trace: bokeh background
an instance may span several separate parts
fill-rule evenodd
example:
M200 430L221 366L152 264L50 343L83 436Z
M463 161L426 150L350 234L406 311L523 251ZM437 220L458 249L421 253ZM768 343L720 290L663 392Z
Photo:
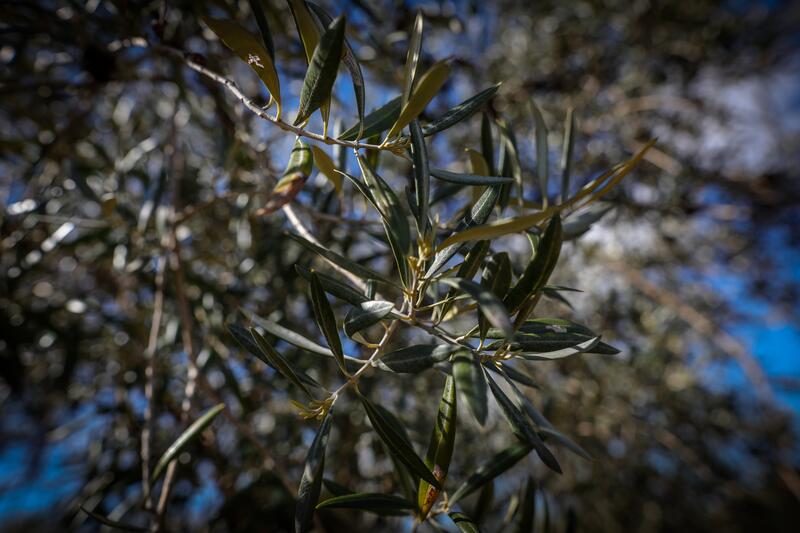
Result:
M345 0L319 3L348 17L348 35L367 77L367 109L379 106L399 92L409 29L419 7L426 17L423 65L452 56L454 76L422 116L431 118L488 85L504 82L489 112L506 118L516 131L525 178L535 182L535 148L528 102L534 98L549 125L552 168L556 171L566 109L575 108L578 119L574 181L581 184L657 136L658 144L612 198L616 207L582 237L566 246L554 281L584 290L568 296L573 309L551 302L544 309L589 325L623 352L539 365L530 371L542 388L531 395L554 423L593 454L591 463L560 452L564 476L549 475L532 457L502 479L487 519L490 531L502 530L527 472L534 472L542 489L537 506L549 509L548 526L560 531L572 516L585 531L794 531L800 520L800 448L797 437L800 388L800 3L788 1L706 0L419 2ZM192 213L176 229L182 261L181 279L166 266L164 317L157 343L153 447L160 454L179 432L188 350L195 350L206 385L197 391L196 414L222 397L240 422L219 418L213 432L183 455L167 522L170 529L281 531L290 528L295 488L314 427L295 415L286 382L241 351L224 328L245 308L317 337L297 264L312 265L314 258L283 238L284 215L253 216L287 159L292 139L244 110L218 86L158 50L123 47L126 39L141 37L194 53L265 104L267 95L255 77L198 20L203 15L228 16L257 31L247 1L25 0L0 3L0 529L6 531L98 530L99 525L77 510L79 504L116 520L142 525L140 444L145 403L143 388L157 272L170 213ZM391 466L360 413L338 417L329 448L328 477L363 489L391 490ZM318 213L361 213L349 188L340 202L323 176L315 176L299 198L299 210L323 243L335 237L357 257L369 257L360 224L333 224ZM418 379L383 377L372 381L386 405L402 415L417 442L425 441L440 376ZM288 110L300 89L306 64L288 6L277 0L266 3ZM450 475L464 478L481 455L513 439L494 412L487 429L464 423ZM429 151L437 166L466 169L465 147L479 148L479 116L437 137ZM410 523L379 517L332 513L320 515L324 530L409 530ZM341 74L333 114L349 126L356 118L349 81ZM182 330L176 282L184 285L194 330ZM408 178L408 168L389 158L384 174L401 188ZM285 344L280 350L314 370L320 361ZM517 258L529 253L523 237L504 244ZM446 215L469 198L464 194L434 207Z

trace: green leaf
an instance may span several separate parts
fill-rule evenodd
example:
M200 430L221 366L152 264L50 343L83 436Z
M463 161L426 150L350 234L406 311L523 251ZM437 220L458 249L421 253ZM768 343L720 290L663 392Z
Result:
M455 277L467 279L473 278L490 247L489 241L480 241L472 247L459 267ZM445 317L456 297L458 290L452 287L447 293L441 306L437 308L437 317ZM481 313L480 317L484 317Z
M403 283L406 287L411 281L410 276L409 265L406 259L411 245L410 231L406 214L397 196L391 188L370 166L366 159L358 154L357 159L364 180L377 206L383 222L384 228L398 268Z
M468 279L460 278L442 278L437 281L459 289L468 294L478 303L479 309L489 323L505 332L509 337L513 335L514 329L505 306L491 291Z
M313 62L313 56L319 44L320 40L321 31L317 29L317 25L308 8L308 3L304 0L288 0L289 7L298 30L305 54L307 63L310 66ZM330 101L325 101L322 105L320 110L324 126L327 126L330 112Z
M452 511L448 513L448 515L462 533L480 533L480 530L478 526L473 520L463 513Z
M393 514L408 514L410 510L414 510L414 504L399 496L379 493L357 493L338 496L320 502L316 507L317 509L330 508L337 508L356 509L383 514L390 512Z
M502 252L493 255L487 262L482 275L481 285L490 291L500 299L503 299L507 293L512 279L512 273L509 256L506 252ZM485 340L488 329L489 323L481 314L479 317L479 332L481 341Z
M574 109L569 107L565 122L565 131L561 157L562 179L560 193L560 201L569 197L570 181L575 138L576 132L576 122Z
M365 95L365 85L361 67L351 46L346 37L344 40L344 52L342 60L350 73L356 102L359 119L357 138L361 138L364 120L366 96ZM307 6L316 17L319 22L318 31L322 31L331 25L333 19L324 9L315 3L311 2L306 2Z
M452 345L412 345L387 353L377 362L377 366L384 370L396 373L410 373L415 374L431 368L436 364L448 360L450 355L459 348Z
M380 282L397 288L397 285L382 275L351 260L337 253L317 245L294 233L288 231L287 236L295 241L299 244L323 257L331 263L340 267L365 280L373 279Z
M489 385L490 389L498 404L504 417L511 428L513 433L519 440L532 446L536 451L543 463L557 473L562 473L561 468L552 452L546 447L529 420L517 407L494 381L490 376L486 375L486 379Z
M564 224L563 233L563 239L567 241L575 239L588 231L594 223L595 223L614 208L614 205L609 203L597 203L590 206L576 215L572 215Z
M313 270L311 274L310 291L310 295L314 314L316 322L327 342L337 362L344 373L347 374L342 346L339 336L334 314L321 283Z
M548 183L549 161L548 142L547 138L548 134L547 126L539 109L534 102L531 102L531 106L535 124L535 132L537 156L537 174L544 207L547 207L548 201Z
M111 528L126 531L139 531L144 532L149 530L147 528L130 525L117 521L112 520L104 516L89 510L82 505L79 505L80 509L89 516L102 524Z
M485 424L488 412L487 393L487 385L485 376L479 364L471 354L465 353L457 354L453 361L453 368L452 372L457 385L457 389L462 398L466 403L470 411L481 426Z
M320 272L316 273L325 291L333 296L353 305L359 305L369 299L366 295L351 285L343 281ZM299 265L295 265L295 269L299 275L308 281L310 281L311 270Z
M392 455L401 463L408 468L409 472L425 480L435 487L441 489L441 485L433 474L426 466L413 449L406 436L393 425L381 411L377 409L366 397L360 396L361 400L371 424Z
M599 342L600 337L594 337L588 340L571 347L565 348L558 350L547 352L532 352L514 353L515 356L528 360L554 360L566 358L575 355L591 351Z
M261 211L260 215L271 214L293 200L302 189L311 173L314 161L311 146L298 138L295 142L286 168L281 178L276 184L266 205Z
M481 108L485 102L489 100L497 91L501 84L497 84L481 91L452 108L423 128L423 132L426 137L447 129L459 122L468 118Z
M354 494L355 491L343 486L328 478L323 478L323 484L330 493L335 496L340 496L350 494Z
M517 533L532 533L534 530L534 524L536 501L536 484L532 477L528 476L521 502L521 513L516 530Z
M390 128L398 119L402 105L401 96L397 96L386 103L366 116L363 121L363 132L359 137L359 124L354 125L343 132L339 137L339 140L354 141L358 138L368 138L380 134Z
M452 376L448 376L445 383L436 419L425 458L425 465L433 470L434 475L443 485L446 479L453 451L456 429L457 411L456 388L455 382ZM420 480L418 492L418 506L420 510L420 517L424 519L432 507L439 495L439 490L430 486L425 480Z
M352 338L357 333L375 324L388 316L395 307L391 302L381 301L367 301L351 309L346 316L344 323L344 331L347 336Z
M417 226L420 235L426 235L430 226L429 214L430 194L430 170L428 156L424 138L418 120L413 120L410 124L411 147L415 182L415 190Z
M470 210L462 219L459 223L453 235L456 235L470 228L484 224L490 215L497 201L500 191L501 186L493 186L487 188ZM440 245L439 250L436 254L433 263L428 269L424 278L430 278L440 269L458 252L460 245L446 246Z
M448 501L451 508L461 499L467 496L487 483L511 468L524 457L533 449L530 445L522 443L517 443L503 450L482 464L450 497Z
M209 409L186 429L169 447L156 464L151 476L150 483L154 484L164 472L168 464L179 455L189 442L197 436L212 423L215 418L220 414L225 407L225 403L220 403Z
M440 61L435 63L424 73L409 99L403 107L397 120L391 128L386 136L386 140L390 139L399 133L406 125L419 116L430 101L439 91L449 77L450 69L446 61Z
M248 0L250 6L254 16L261 35L264 46L269 54L274 65L275 59L274 44L263 6L264 0Z
M483 176L465 173L458 173L436 168L432 168L430 172L433 177L443 181L465 185L480 186L500 185L514 182L512 178L500 176Z
M403 83L402 100L403 106L409 101L412 91L417 72L419 60L421 52L424 19L421 10L418 10L410 36L409 43L404 71Z
M521 384L534 389L540 389L540 387L527 375L506 363L501 365L502 371L495 364L485 363L484 367L496 373L498 373Z
M300 105L294 122L295 126L303 123L330 98L342 55L345 29L345 16L340 16L333 21L322 36L317 46L307 70L300 96Z
M323 476L325 457L325 450L333 417L328 413L322 423L313 442L310 447L306 458L305 465L298 492L298 498L295 513L295 533L307 533L312 528L313 513L320 495Z
M256 37L252 35L239 25L231 21L215 19L203 16L203 20L210 29L222 40L225 45L235 53L254 70L267 88L271 96L275 100L277 107L276 116L280 119L281 109L280 82L270 53L261 45Z
M275 368L291 382L303 391L310 399L314 399L313 395L300 378L298 374L292 367L269 343L255 328L250 328L250 333L260 348L262 352L271 365Z
M507 295L504 302L511 313L516 312L529 297L543 288L555 267L559 257L562 243L562 228L560 216L556 213L551 220L541 239L534 258L529 264L515 286Z
M500 155L498 163L498 169L501 175L505 176L512 177L517 187L517 194L519 199L523 198L523 177L516 139L513 132L505 121L499 119L497 123L500 140ZM499 202L502 210L507 206L511 188L510 186L505 186Z

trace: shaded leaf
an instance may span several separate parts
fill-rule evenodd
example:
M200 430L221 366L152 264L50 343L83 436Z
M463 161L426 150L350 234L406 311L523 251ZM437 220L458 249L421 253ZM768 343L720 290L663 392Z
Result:
M467 496L512 467L524 457L528 455L533 448L529 445L524 443L517 443L503 450L482 464L450 497L448 501L451 508L461 499Z
M480 241L472 247L459 267L455 277L467 279L473 278L490 247L489 241ZM451 288L447 293L444 299L444 303L439 307L437 307L437 317L445 317L455 299L458 292L457 288ZM484 317L481 313L480 317Z
M457 288L465 292L475 299L481 312L485 317L489 323L505 332L508 336L512 336L514 332L513 326L509 318L507 310L500 299L495 296L490 290L468 279L460 278L442 278L437 281Z
M530 296L543 288L555 267L559 257L562 243L562 227L559 214L555 214L551 220L540 241L534 258L528 265L516 284L509 292L503 301L511 313L516 312Z
M582 353L590 351L598 344L600 337L593 337L588 340L571 347L565 348L558 350L547 352L531 352L515 353L515 357L520 357L527 360L552 360L561 359Z
M576 215L571 216L564 224L563 233L563 238L565 241L572 240L586 233L591 227L595 223L615 207L609 203L597 203L590 206Z
M453 361L453 368L452 372L457 385L457 390L466 403L470 411L480 425L484 425L488 413L487 390L486 378L479 364L471 354L465 353L461 353L456 356Z
M480 186L500 185L514 182L511 178L500 176L487 176L464 173L458 173L436 168L430 170L431 175L438 179L443 181L465 185Z
M359 124L354 125L343 132L338 138L342 140L353 141L358 138L368 138L380 134L390 128L398 119L402 105L401 96L397 96L382 106L368 114L363 121L363 131L360 137L359 136Z
M80 509L90 517L104 525L112 528L127 531L148 531L148 528L130 525L118 521L112 520L104 516L89 510L82 505L80 505Z
M161 457L157 463L151 475L150 483L153 485L164 472L168 464L179 455L189 442L197 436L212 423L215 418L220 414L225 407L225 403L220 403L209 409L189 426L169 447Z
M381 411L377 409L366 397L360 396L363 405L373 428L392 454L400 462L409 469L409 472L425 480L441 490L441 486L433 474L426 466L413 449L406 436L393 425Z
M265 48L269 54L274 65L275 57L274 45L271 33L264 10L264 0L248 0L250 6L256 21Z
M462 533L480 533L480 530L477 524L465 514L460 512L450 511L448 515Z
M316 506L317 509L330 508L339 508L356 509L383 514L390 512L400 514L407 514L414 508L414 504L399 496L379 493L355 493L353 494L347 494L328 499L321 502Z
M423 132L425 136L429 136L449 128L459 122L468 118L481 108L481 106L495 94L500 86L500 84L496 84L481 91L452 108L423 128Z
M509 256L506 252L502 252L493 255L486 263L482 276L481 285L490 291L501 300L504 299L508 291L512 278L512 273ZM479 334L481 342L485 339L488 329L489 323L482 314L479 317Z
M436 419L425 458L425 463L427 467L432 469L435 476L443 486L447 476L454 445L457 421L457 411L456 388L453 376L448 376L445 383L440 402ZM423 480L420 480L418 495L418 506L420 510L420 517L425 518L438 497L440 491Z
M413 120L410 124L411 147L415 182L415 191L417 227L420 235L425 235L430 227L429 215L430 191L430 170L428 156L424 138L418 120Z
M403 79L402 104L406 105L412 93L414 82L416 77L421 50L423 34L423 27L424 21L422 11L418 9L409 39L409 47L407 53Z
M482 115L481 128L481 152L488 168L489 173L494 173L494 143L492 134L491 121L487 113L485 111Z
M345 16L339 16L332 22L320 39L308 67L300 95L300 103L297 115L294 122L295 126L303 123L330 98L342 55L345 27Z
M314 160L310 145L298 138L294 145L286 168L281 178L275 186L266 205L258 214L262 215L271 214L293 200L302 189L311 173Z
M309 398L314 399L313 395L300 377L299 373L295 371L292 367L271 345L255 328L250 328L250 333L266 358L272 366L291 382L303 391ZM320 386L312 379L314 386Z
M548 137L548 130L540 110L533 101L531 106L535 124L535 133L537 157L537 174L544 206L547 207L548 189L548 181L549 165L548 160L549 156L547 135Z
M342 179L341 174L338 173L331 157L323 150L317 146L311 144L311 148L313 155L313 161L322 174L326 176L331 182L337 194L342 193Z
M380 301L367 301L351 309L346 316L344 323L344 332L349 337L353 337L354 334L375 324L388 316L394 308L392 302Z
M303 473L298 491L298 496L295 513L295 533L307 533L312 528L313 513L319 498L323 476L325 457L325 452L332 420L332 416L329 412L324 419L309 449L306 459Z
M570 181L575 138L576 134L576 122L574 109L569 107L565 122L565 130L561 160L562 178L559 198L562 200L569 197Z
M316 322L327 342L329 347L333 353L336 360L343 372L347 374L343 351L337 328L335 316L326 295L321 283L315 272L311 272L310 293L313 310Z
M320 272L316 273L325 291L333 296L353 305L359 305L369 299L366 295L351 285L343 281ZM305 280L310 281L311 270L299 265L295 265L295 269Z
M349 494L353 494L356 492L328 478L323 478L322 482L324 486L329 492L335 496L340 496Z
M533 533L536 502L536 484L532 477L528 476L527 480L521 501L521 512L518 524L516 529L517 533Z
M235 23L231 21L216 19L208 17L201 18L211 30L222 40L225 45L235 53L254 70L267 88L277 107L276 115L280 119L281 111L281 99L279 78L272 59L272 55L259 43L257 38Z
M397 120L386 135L387 140L400 133L401 130L421 113L433 97L437 95L449 76L450 68L445 60L435 63L424 73L409 99L402 108Z
M450 355L459 348L452 345L412 345L387 353L377 362L377 366L381 369L397 373L417 373L432 368L435 364L448 360Z

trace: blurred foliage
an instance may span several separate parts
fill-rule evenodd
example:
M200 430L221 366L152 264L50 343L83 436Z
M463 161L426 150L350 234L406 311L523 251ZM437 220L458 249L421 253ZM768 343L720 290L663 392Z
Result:
M97 529L79 506L128 524L146 524L149 513L141 509L141 449L149 336L160 268L164 268L162 325L155 347L153 458L157 458L198 415L223 399L232 412L189 443L179 462L165 527L169 530L292 530L296 491L314 428L287 401L297 389L238 347L225 326L243 321L241 309L269 318L321 342L304 280L294 266L323 265L284 234L285 216L257 216L287 160L293 139L231 99L223 86L188 69L182 59L153 48L127 47L127 40L139 37L194 54L190 58L232 78L262 106L269 100L258 79L199 22L202 15L233 19L257 33L250 2L32 0L0 4L0 195L4 203L0 229L0 459L23 444L25 469L18 476L0 477L0 500L42 469L58 468L49 485L67 486L50 508L6 513L7 529ZM788 111L758 87L786 85L785 74L797 65L797 3L697 2L443 2L422 4L427 24L420 71L449 56L455 73L421 116L426 122L483 88L503 82L488 111L516 131L524 181L536 183L536 153L529 102L534 97L549 128L550 162L556 171L567 107L578 111L573 184L580 184L659 137L640 168L612 196L616 208L582 239L565 245L554 282L579 287L586 293L566 293L575 310L550 300L536 308L545 316L575 317L624 350L622 354L531 364L539 391L524 390L543 413L595 457L591 462L556 448L564 475L556 475L531 456L494 482L494 501L480 512L478 492L460 503L490 531L525 523L532 499L538 528L599 530L792 530L798 519L800 480L792 419L770 400L776 385L730 331L743 317L709 280L730 271L744 280L746 297L768 302L767 313L798 324L797 288L776 248L798 244L797 126L786 125ZM367 112L399 93L416 4L354 1L325 5L348 16L348 35L367 79ZM326 458L326 477L365 492L393 492L393 465L352 396L336 411ZM312 178L294 204L322 243L337 242L341 253L386 268L392 257L374 257L378 218L351 225L336 218L366 213L346 179L342 198L323 176ZM418 448L428 440L444 378L435 372L409 378L374 373L359 384L362 392L401 416ZM462 413L449 478L461 482L482 460L515 440L494 406L483 429ZM267 15L285 96L299 94L307 59L286 2L269 1ZM463 148L481 148L478 115L430 143L431 165L469 171ZM398 530L399 518L327 509L317 514L320 530ZM335 363L279 342L279 353L327 385L338 372ZM341 72L332 106L347 111L346 126L357 122L351 87ZM190 354L196 355L200 377L189 421L182 413ZM513 237L505 245L517 266L530 258L527 238ZM379 160L390 176L410 177L409 164L384 153ZM471 197L463 192L431 207L448 218ZM746 377L736 389L715 386L732 369L743 368ZM392 349L425 341L411 332L393 342ZM56 447L63 454L55 468L48 457ZM317 116L308 128L322 132Z

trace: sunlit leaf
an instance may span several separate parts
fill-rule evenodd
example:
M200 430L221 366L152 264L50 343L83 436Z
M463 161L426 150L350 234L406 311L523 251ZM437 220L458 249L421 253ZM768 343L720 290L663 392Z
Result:
M336 360L343 372L347 374L343 351L334 314L321 283L315 272L312 271L311 276L310 289L310 293L315 320L324 337L325 337L329 347L333 353Z
M529 360L555 360L569 357L586 352L589 352L598 344L600 337L594 337L588 340L571 347L565 348L558 350L547 352L530 352L526 351L521 353L515 353L514 356Z
M269 27L264 9L265 0L247 0L250 6L256 21L265 48L269 54L274 65L275 57L274 45L271 32Z
M395 458L409 469L409 472L425 480L435 487L441 489L441 485L430 470L426 466L413 449L407 439L386 417L383 413L379 410L365 397L361 395L361 400L371 424L373 428Z
M296 533L305 533L311 530L313 520L313 515L321 490L325 459L325 452L332 420L332 416L329 412L324 419L308 451L299 488L294 520Z
M451 495L448 501L451 508L464 497L479 489L485 484L507 471L528 454L533 449L530 445L522 443L517 443L503 450L485 462Z
M300 95L300 102L297 115L293 125L298 125L303 123L330 98L341 58L344 44L345 22L344 16L340 16L332 22L320 39L308 67Z
M280 118L281 112L281 99L279 78L272 59L272 55L261 45L256 37L234 22L207 17L203 17L203 21L223 42L226 46L239 56L241 60L247 63L256 73L263 82L277 105L277 117Z
M392 302L380 301L366 301L355 307L351 308L344 321L344 331L347 336L352 338L357 333L377 323L388 316L394 308Z
M481 153L469 148L466 151L470 160L470 165L472 173L481 176L491 176L491 171L484 157Z
M337 171L332 159L328 155L326 152L317 146L311 144L311 149L313 153L313 157L314 163L323 175L325 175L332 183L337 194L342 193L342 176Z
M413 120L410 124L411 149L412 153L413 169L414 175L417 225L420 235L426 234L430 225L429 217L430 187L430 169L426 145L418 120Z
M377 366L381 369L397 373L418 373L431 368L436 364L447 360L454 351L459 349L452 345L412 345L393 351L387 353L377 362Z
M431 168L430 172L432 176L443 181L465 185L482 186L498 185L512 183L513 179L501 176L489 176L464 173L458 173L436 168Z
M460 395L465 401L470 411L481 426L485 424L488 412L487 391L487 385L484 373L481 369L480 365L471 354L465 353L457 355L453 361L453 368L452 372Z
M281 178L273 189L267 203L259 214L266 215L273 213L294 199L302 189L311 173L314 161L313 154L310 146L299 138L295 142L286 168Z
M150 481L151 484L155 483L164 472L168 464L178 456L182 452L186 445L199 435L203 430L207 428L222 411L225 407L225 403L220 403L209 409L189 426L169 447L161 457L153 470Z
M424 20L421 10L418 10L412 29L409 36L409 43L404 70L402 98L402 103L405 107L410 98L416 77L421 52Z
M448 376L445 383L436 419L425 458L425 465L433 470L434 475L443 485L447 476L454 445L456 429L457 413L456 386L452 376ZM438 497L440 491L421 479L418 492L418 506L420 510L420 517L425 518Z
M386 135L387 140L400 133L403 128L420 114L434 96L436 96L448 78L450 71L449 65L443 60L432 65L423 75L417 84L407 103L403 107L397 120Z
M478 303L479 309L489 323L505 332L508 336L512 336L514 332L513 326L509 318L508 312L500 299L496 295L486 288L468 279L460 278L443 278L438 280L440 282L456 288L470 295Z
M469 98L452 108L423 128L423 132L426 137L447 129L459 122L468 118L481 108L485 102L489 100L497 91L501 84L498 84L487 88Z

